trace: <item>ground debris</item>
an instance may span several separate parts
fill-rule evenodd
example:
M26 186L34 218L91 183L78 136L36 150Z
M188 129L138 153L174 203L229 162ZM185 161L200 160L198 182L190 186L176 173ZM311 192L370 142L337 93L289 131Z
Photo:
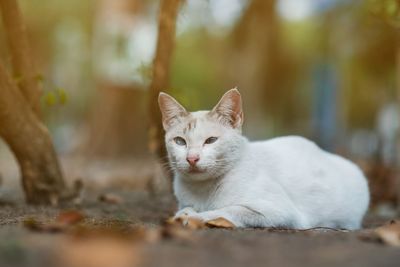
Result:
M172 197L149 198L148 194L139 191L133 194L128 191L114 191L126 201L120 205L107 204L97 201L101 192L88 190L81 206L67 205L56 208L45 208L15 203L3 206L0 212L6 224L2 228L0 248L0 266L28 266L32 267L47 266L72 267L91 266L101 267L110 266L114 267L137 266L147 267L164 266L172 267L179 266L243 266L244 262L252 266L263 266L267 265L286 266L348 266L350 258L353 266L397 266L399 258L398 249L385 244L375 232L375 227L383 225L384 219L373 217L366 222L367 229L345 232L341 230L322 227L302 230L275 228L240 229L236 230L224 229L210 229L197 221L196 229L191 229L172 220L164 221L174 210L175 203ZM53 226L58 220L71 221L65 212L73 210L83 214L84 219L67 227L58 228ZM19 224L23 219L27 227L37 229L25 231ZM298 259L308 257L305 264L299 264ZM369 240L358 239L360 235L367 236ZM60 212L60 208L67 211Z
M233 223L228 220L224 218L221 217L213 220L211 220L206 222L206 226L210 228L218 228L233 229L236 227Z
M233 223L226 219L222 217L217 218L212 220L206 221L205 222L199 219L187 216L179 216L181 217L173 218L175 217L170 218L165 222L170 225L174 225L184 227L193 230L209 228L217 228L232 229L236 227Z
M186 216L175 218L170 218L164 221L160 229L160 233L159 238L175 239L192 242L197 240L196 238L195 231L210 228L218 228L233 229L235 226L229 221L223 218L220 218L206 222L202 221L198 219Z
M400 247L400 220L391 220L391 221L385 224L374 229L360 231L362 232L359 234L359 238L362 240L370 242L378 242L391 246Z
M399 247L400 247L400 221L398 220L394 220L389 223L375 229L376 234L382 242L388 245Z
M62 212L53 220L49 221L43 221L33 218L29 218L25 220L23 225L28 229L35 232L50 233L63 233L67 236L77 239L95 238L100 237L128 240L132 242L147 243L154 243L159 242L163 239L177 239L187 241L194 241L193 230L201 229L205 228L205 223L198 220L193 219L185 226L178 220L168 220L159 226L153 227L145 227L140 225L136 225L129 222L123 221L123 222L112 220L109 222L96 224L92 223L90 219L86 220L84 215L78 211L71 210Z
M80 222L84 220L85 216L85 215L78 211L74 210L70 210L68 211L60 212L56 218L56 222L66 225L73 225Z
M121 204L123 203L123 199L119 196L115 194L109 193L105 193L100 195L99 195L98 199L99 201L111 204Z
M166 220L166 226L170 226L183 227L191 230L195 230L207 228L204 222L198 219L192 217L186 216L181 216L176 218L174 217L170 218Z
M55 220L46 222L40 221L34 218L29 218L23 221L23 225L28 229L33 231L54 233L55 232L62 232L68 230L73 226L83 221L85 217L82 213L78 211L70 210L71 211L66 211L59 213Z

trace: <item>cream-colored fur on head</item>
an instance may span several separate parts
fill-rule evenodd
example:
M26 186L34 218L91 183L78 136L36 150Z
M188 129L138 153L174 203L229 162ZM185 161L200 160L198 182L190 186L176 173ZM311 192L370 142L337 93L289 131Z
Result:
M238 89L230 89L211 111L189 112L172 97L164 93L159 94L159 103L163 121L163 126L166 132L165 139L170 165L174 173L174 190L180 209L175 216L192 217L206 221L222 217L230 221L238 227L286 227L303 229L317 226L352 229L359 228L369 204L369 189L364 175L356 165L346 159L324 151L307 139L294 136L282 137L260 142L249 142L241 133L243 118L242 101Z

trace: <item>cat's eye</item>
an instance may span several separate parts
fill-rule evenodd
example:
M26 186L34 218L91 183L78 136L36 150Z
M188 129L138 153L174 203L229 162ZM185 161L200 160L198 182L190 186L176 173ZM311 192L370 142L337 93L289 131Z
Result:
M219 139L216 137L210 137L206 139L204 143L206 144L210 144L214 143Z
M181 146L185 146L186 144L186 142L184 138L177 136L179 137L176 137L173 139L176 144Z

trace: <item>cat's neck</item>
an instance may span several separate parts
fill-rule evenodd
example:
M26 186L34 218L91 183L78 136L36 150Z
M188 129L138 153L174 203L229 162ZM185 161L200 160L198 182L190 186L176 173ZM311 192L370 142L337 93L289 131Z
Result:
M202 192L207 193L205 192L209 191L218 184L219 184L221 180L225 177L226 174L220 176L198 181L199 180L188 179L188 178L181 175L177 175L175 178L179 184L184 187L188 190L191 191L195 191L200 193Z
M213 198L216 194L219 189L220 185L222 185L224 176L206 180L202 181L196 181L185 179L184 177L177 175L174 181L174 191L179 203L181 208L188 206L192 207L199 211L205 210L210 207L211 203L214 203Z

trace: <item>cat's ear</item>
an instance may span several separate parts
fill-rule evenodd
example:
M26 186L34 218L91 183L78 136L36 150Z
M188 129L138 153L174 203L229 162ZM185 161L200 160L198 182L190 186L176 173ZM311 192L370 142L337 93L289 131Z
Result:
M226 92L222 97L218 103L211 112L212 116L217 116L222 122L227 124L231 126L236 129L240 129L243 123L243 118L242 101L241 96L238 90L235 88Z
M177 123L179 123L181 118L186 116L189 114L184 107L177 102L173 97L165 93L161 92L158 97L158 101L161 113L162 113L162 122L164 130L166 131L171 128L171 127Z

